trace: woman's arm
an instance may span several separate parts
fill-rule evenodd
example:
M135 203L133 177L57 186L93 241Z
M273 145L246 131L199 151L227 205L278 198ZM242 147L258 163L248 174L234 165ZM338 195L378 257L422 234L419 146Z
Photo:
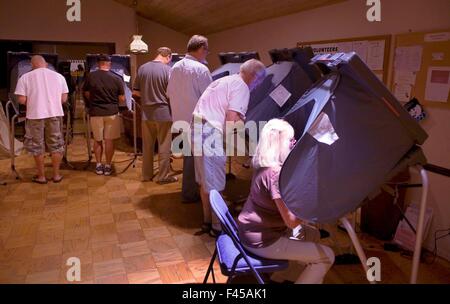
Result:
M288 228L293 229L299 225L301 224L301 222L293 213L288 210L283 200L281 199L276 199L274 200L284 222Z

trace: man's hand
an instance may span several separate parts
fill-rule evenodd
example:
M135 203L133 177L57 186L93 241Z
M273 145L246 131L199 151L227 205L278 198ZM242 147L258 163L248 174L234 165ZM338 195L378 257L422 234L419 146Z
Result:
M241 114L237 112L230 110L226 112L226 122L232 121L230 122L236 122L242 120L243 120Z
M17 101L20 103L18 104L26 105L27 99L27 97L22 95L16 95L17 97Z
M62 104L63 103L67 102L68 98L68 93L64 93L63 95L62 93L61 99Z

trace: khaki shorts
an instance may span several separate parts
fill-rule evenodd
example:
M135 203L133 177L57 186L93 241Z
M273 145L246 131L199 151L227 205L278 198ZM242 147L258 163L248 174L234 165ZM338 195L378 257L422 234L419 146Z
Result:
M50 117L52 118L40 119L26 120L25 130L26 130L24 145L28 152L35 156L44 154L47 148L50 153L64 153L64 140L62 132L62 117Z
M92 130L93 136L96 141L101 141L105 139L108 140L112 140L120 138L121 134L121 121L119 115L113 115L111 116L100 116L90 117L91 128Z

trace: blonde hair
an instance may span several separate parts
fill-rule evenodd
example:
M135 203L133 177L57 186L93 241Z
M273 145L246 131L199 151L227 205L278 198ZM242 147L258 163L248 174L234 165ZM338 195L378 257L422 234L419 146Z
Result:
M283 120L279 119L271 119L263 128L260 135L260 139L256 148L255 155L253 156L252 163L254 168L263 168L279 166L283 164L291 150L290 148L291 140L294 136L294 130L290 124Z

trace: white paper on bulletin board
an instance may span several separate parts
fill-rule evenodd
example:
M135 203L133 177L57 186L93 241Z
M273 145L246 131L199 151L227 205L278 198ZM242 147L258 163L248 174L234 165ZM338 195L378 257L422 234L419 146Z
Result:
M425 98L427 101L440 102L444 102L444 103L448 102L450 87L450 67L429 67L428 71L427 78L425 93Z
M395 71L395 78L394 82L397 84L406 84L415 85L416 81L416 72L409 71L405 71L399 70L400 71Z
M395 54L395 70L403 70L416 72L421 70L422 58L423 50L422 46L410 46L406 47L397 47Z
M381 41L369 41L368 44L367 63L368 67L372 70L383 70L384 60L385 41L383 40L379 40Z
M402 102L407 102L411 100L412 99L411 95L412 87L410 84L396 84L394 88L394 95L397 99L398 100Z
M357 42L353 42L353 50L367 65L367 61L368 57L367 58L368 52L368 41L355 41Z

